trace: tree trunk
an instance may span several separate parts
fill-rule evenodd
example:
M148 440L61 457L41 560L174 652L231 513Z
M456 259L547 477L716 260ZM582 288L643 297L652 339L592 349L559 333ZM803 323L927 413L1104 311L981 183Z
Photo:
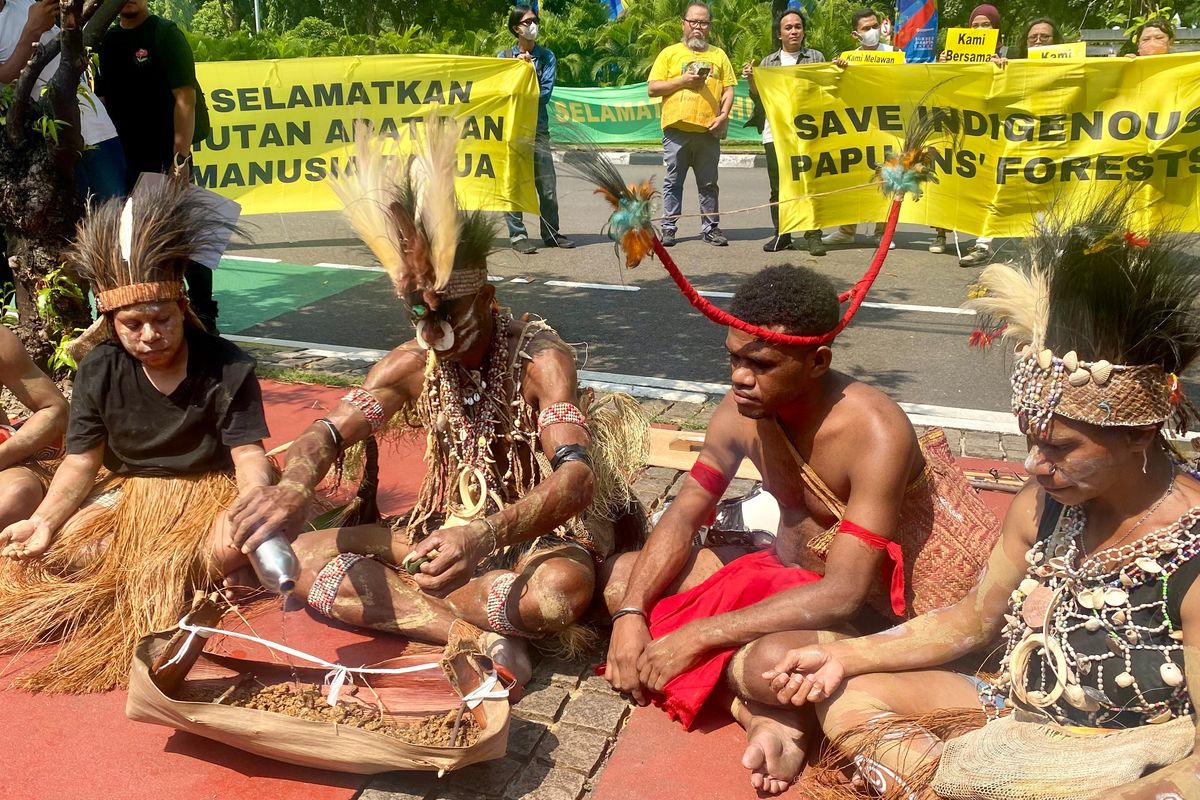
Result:
M112 22L123 0L90 0L85 9L83 0L63 0L60 8L62 32L56 41L38 48L18 79L0 142L0 212L8 244L9 263L13 271L19 322L16 331L33 360L45 369L59 342L91 323L84 292L47 291L48 277L56 270L77 286L80 282L64 255L82 211L74 173L83 147L80 129L78 85L88 61L83 32L86 23L89 41L94 42ZM44 68L58 55L63 56L43 95L37 97L33 87ZM57 140L47 134L46 121L57 123ZM38 304L39 292L46 295L44 303Z

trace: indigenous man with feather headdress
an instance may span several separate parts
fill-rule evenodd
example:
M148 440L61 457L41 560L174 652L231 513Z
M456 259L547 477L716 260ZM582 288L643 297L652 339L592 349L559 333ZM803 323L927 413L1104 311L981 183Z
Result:
M294 538L307 518L315 487L347 447L379 434L394 416L400 427L425 431L427 471L416 506L394 526L366 525L302 534L293 545L303 567L298 586L315 609L338 620L442 643L457 618L503 636L562 639L592 601L596 564L614 552L614 517L633 502L628 482L645 457L648 427L630 398L589 406L579 395L573 352L546 323L516 319L498 307L485 262L495 233L484 214L459 211L455 195L454 166L458 132L454 121L430 116L417 158L406 160L384 156L385 141L364 128L357 129L356 168L333 183L352 224L389 272L417 334L373 367L361 388L351 389L329 416L316 421L290 446L280 484L251 492L234 508L235 542L248 551L278 531Z
M60 643L52 662L21 680L29 688L58 692L104 691L125 683L137 638L175 624L194 590L221 578L243 559L228 544L224 512L242 489L271 482L274 476L260 441L268 434L253 360L231 343L208 334L191 311L182 280L190 256L228 237L229 226L212 216L211 207L179 179L154 183L126 201L113 200L92 209L80 224L71 256L82 276L91 283L101 317L85 339L95 347L81 358L73 389L65 455L44 498L31 516L0 531L1 554L12 560L0 565L0 652L19 651L50 642Z

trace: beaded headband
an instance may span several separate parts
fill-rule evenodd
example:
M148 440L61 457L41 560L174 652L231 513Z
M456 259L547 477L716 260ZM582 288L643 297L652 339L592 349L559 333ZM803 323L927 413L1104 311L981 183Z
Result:
M1014 414L1025 417L1031 429L1044 434L1054 413L1073 420L1106 427L1162 424L1176 412L1182 398L1177 376L1167 373L1158 365L1116 365L1104 360L1092 362L1081 361L1074 350L1059 358L1049 349L1036 350L1027 344L1019 350L1012 378L1012 407Z
M184 285L177 281L162 281L130 284L95 293L97 311L104 313L143 303L177 301L185 298Z
M486 267L477 269L464 266L456 269L452 272L445 287L436 293L444 300L453 300L463 297L467 297L480 291L487 281L487 272Z

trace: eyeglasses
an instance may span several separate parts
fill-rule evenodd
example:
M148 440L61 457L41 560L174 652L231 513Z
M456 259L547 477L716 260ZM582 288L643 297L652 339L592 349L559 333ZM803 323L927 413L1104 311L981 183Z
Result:
M693 20L685 18L683 21L690 26L694 28L700 28L702 29L709 28L711 24L711 20Z
M1053 34L1029 34L1027 37L1027 43L1052 42L1053 38Z

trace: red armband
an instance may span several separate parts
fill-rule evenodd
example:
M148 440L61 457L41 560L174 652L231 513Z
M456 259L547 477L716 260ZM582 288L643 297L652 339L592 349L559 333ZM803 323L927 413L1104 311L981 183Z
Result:
M689 473L705 490L719 498L728 486L729 480L722 474L713 468L697 460Z
M890 598L893 611L898 617L904 617L906 613L905 590L905 573L902 548L898 542L886 539L850 521L843 519L838 525L838 532L853 536L874 549L886 551L886 558L883 564L884 582L890 586Z

